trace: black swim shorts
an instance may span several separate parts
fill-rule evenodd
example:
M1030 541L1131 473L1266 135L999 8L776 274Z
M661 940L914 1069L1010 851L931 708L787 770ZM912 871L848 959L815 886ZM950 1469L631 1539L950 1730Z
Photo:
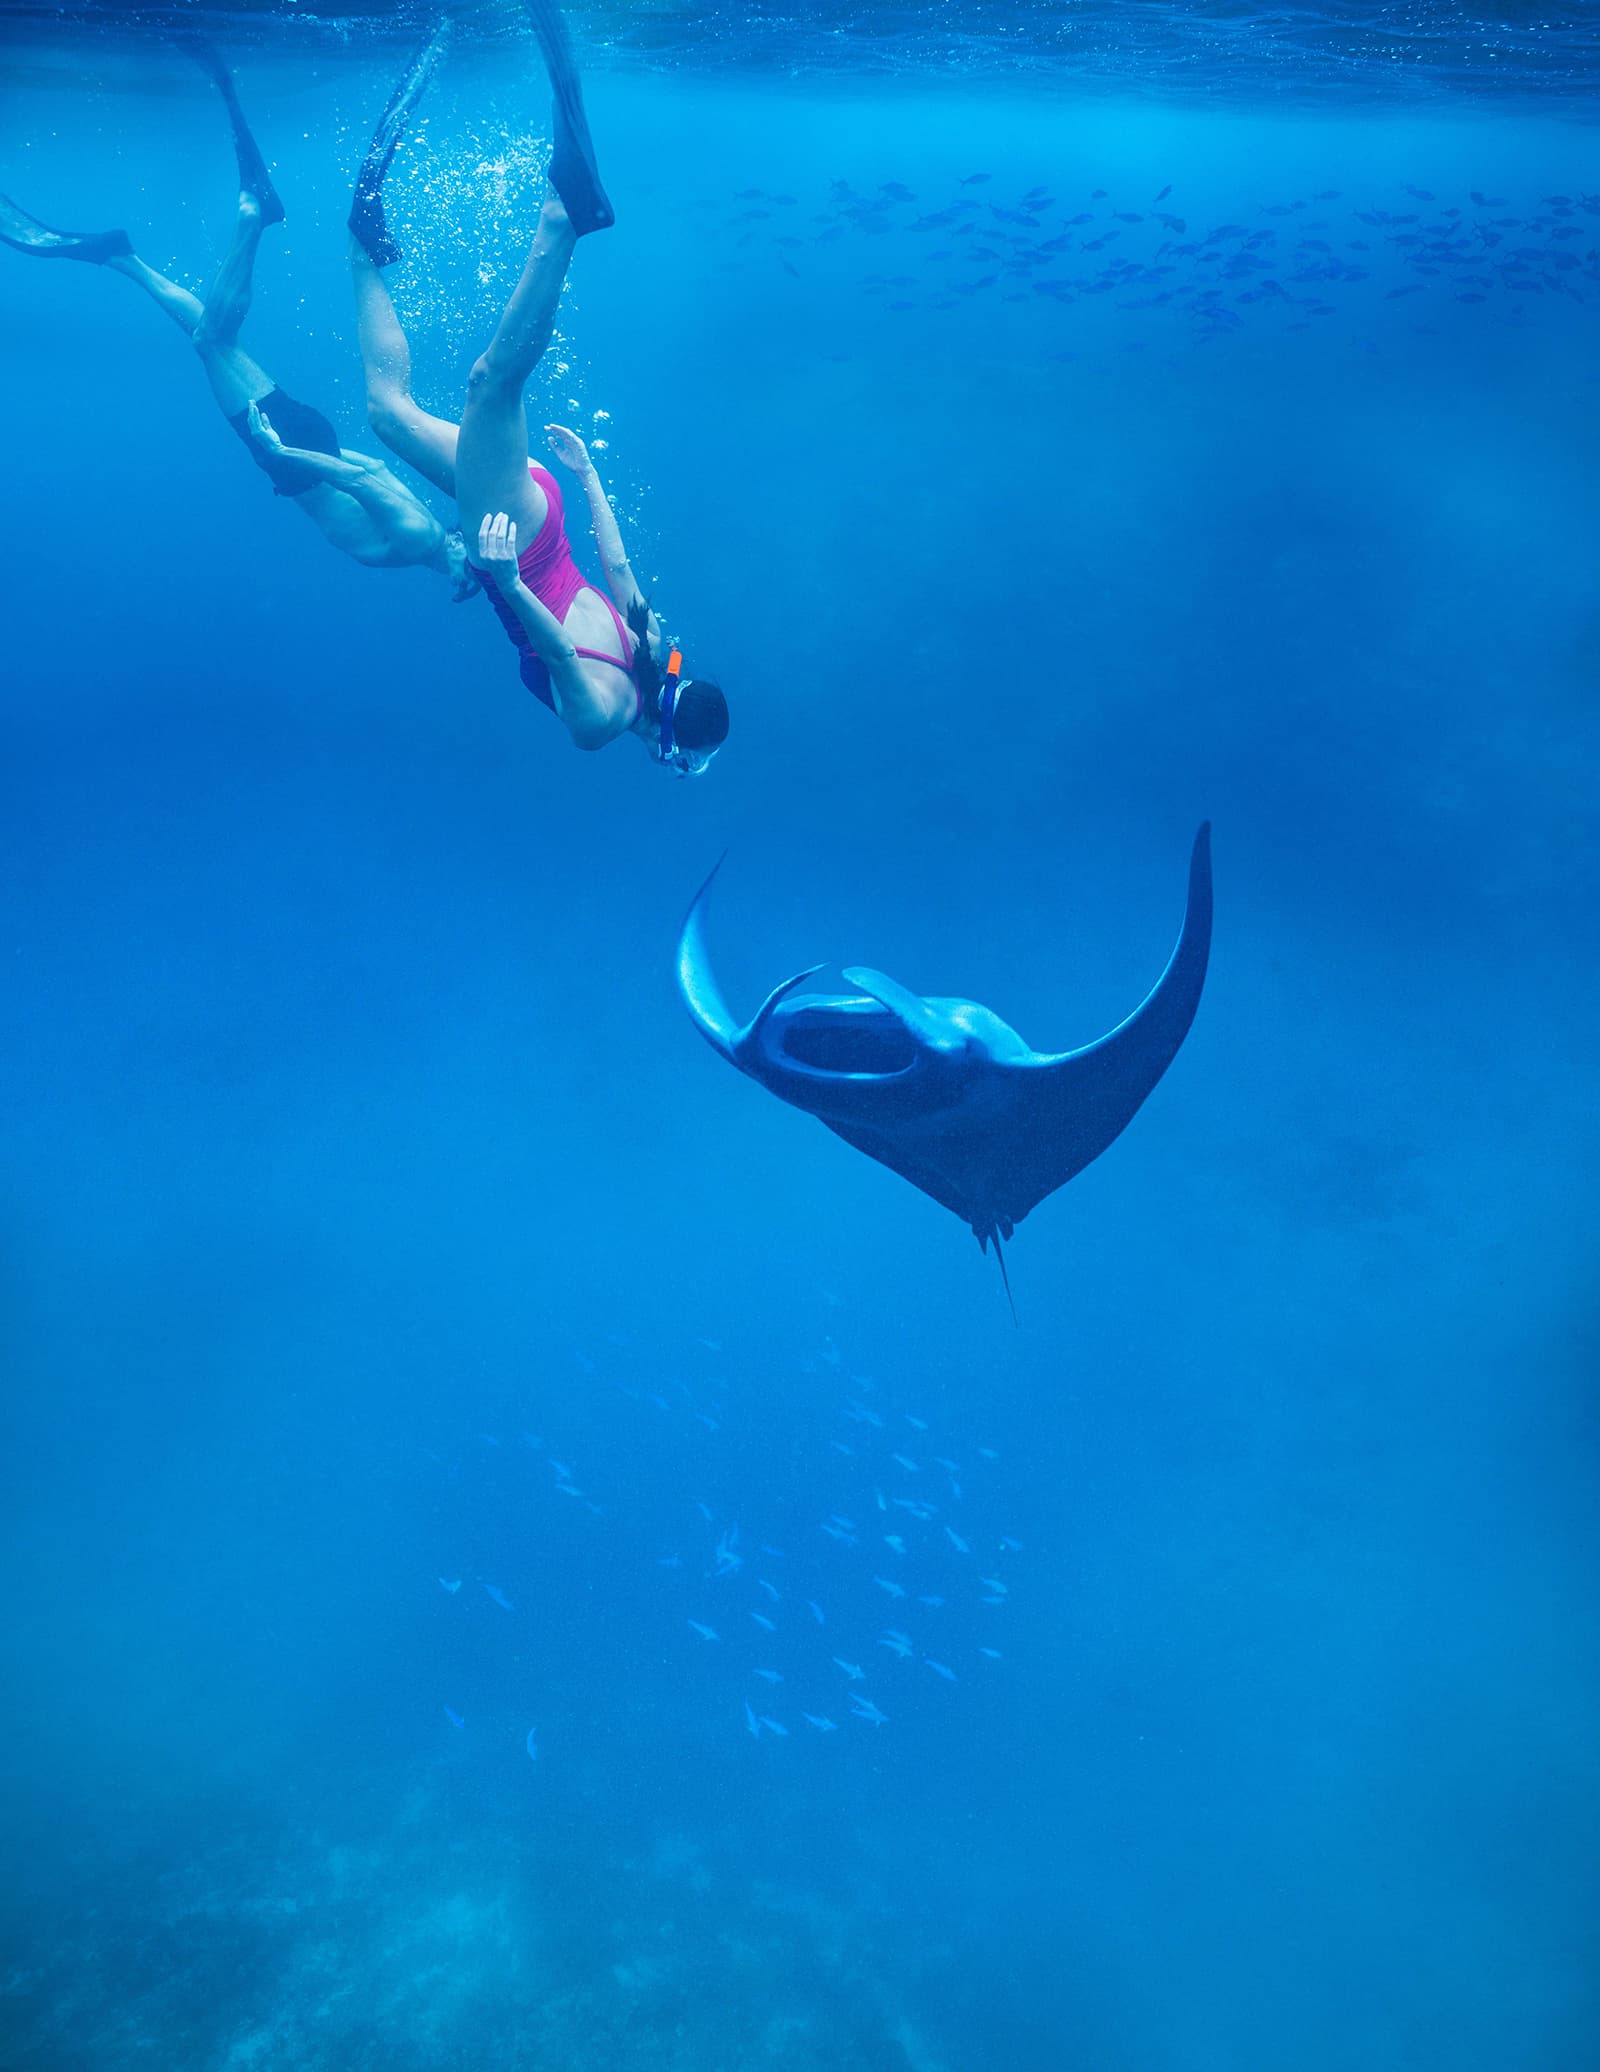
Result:
M318 411L275 387L259 400L257 407L286 446L338 455L341 448L333 425ZM276 495L295 497L324 479L305 462L276 455L261 444L251 434L248 409L228 418L256 461L273 482Z

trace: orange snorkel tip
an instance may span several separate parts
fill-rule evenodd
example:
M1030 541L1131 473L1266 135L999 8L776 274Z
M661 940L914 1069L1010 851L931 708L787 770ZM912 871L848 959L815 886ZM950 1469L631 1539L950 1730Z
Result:
M669 653L658 702L659 724L658 754L663 761L669 761L675 753L674 722L675 707L679 691L682 660L681 651L674 646Z

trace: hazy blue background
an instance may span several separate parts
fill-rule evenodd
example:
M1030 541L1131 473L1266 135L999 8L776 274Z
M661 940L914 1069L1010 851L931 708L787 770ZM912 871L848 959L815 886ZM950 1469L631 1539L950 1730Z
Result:
M1596 2054L1593 911L1597 586L1596 292L1388 297L1392 255L1301 330L1267 307L1218 338L1128 295L929 298L929 239L907 227L980 169L1003 204L1042 181L1065 214L1169 200L1198 229L1337 188L1328 215L1489 189L1523 215L1594 180L1594 130L1505 100L1233 105L1078 94L1062 73L966 87L946 69L853 76L847 41L830 77L597 60L589 95L620 226L579 250L556 374L532 406L610 438L601 462L668 620L732 696L734 738L705 783L666 784L631 747L586 759L523 692L487 606L338 559L238 451L180 337L122 280L0 253L7 657L0 727L2 1485L8 1585L0 2066L587 2067L1577 2072ZM1088 1041L1137 1003L1176 935L1189 838L1214 820L1218 925L1209 988L1188 1046L1126 1139L1021 1228L1010 1256L1021 1326L959 1223L716 1063L674 998L673 933L702 872L730 844L713 931L734 1003L828 955L989 1002L1043 1048ZM128 225L142 254L202 287L228 238L234 181L222 115L197 75L158 48L31 50L0 96L0 189L54 223ZM521 256L546 99L529 49L452 56L397 184L422 395L449 408ZM342 260L347 185L393 61L285 39L238 69L291 216L265 247L246 345L366 447ZM876 1650L875 1552L834 1560L818 1521L867 1513L893 1443L959 1457L975 1551L1015 1535L1005 1607L939 1613L952 1685ZM747 1736L732 1636L752 1599L703 1576L731 1520L785 1588L786 1739ZM814 1571L890 1725L804 1728L790 1577ZM793 248L733 198L792 193ZM829 183L919 197L862 218Z

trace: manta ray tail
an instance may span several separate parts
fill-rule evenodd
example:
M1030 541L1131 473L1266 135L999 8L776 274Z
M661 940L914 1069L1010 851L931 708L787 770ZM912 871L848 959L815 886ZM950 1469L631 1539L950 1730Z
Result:
M1008 1301L1014 1325L1019 1322L1004 1255L1003 1243L998 1227L989 1231L977 1233L981 1251L986 1251L992 1240L995 1255Z

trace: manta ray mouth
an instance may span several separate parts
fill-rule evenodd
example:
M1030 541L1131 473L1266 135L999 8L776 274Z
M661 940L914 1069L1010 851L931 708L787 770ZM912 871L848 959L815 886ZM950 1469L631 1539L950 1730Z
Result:
M918 1063L919 1051L915 1040L897 1019L884 1013L867 1017L855 1014L840 1019L812 1020L797 1018L782 1033L781 1051L785 1060L811 1071L852 1078L893 1078L908 1072Z

